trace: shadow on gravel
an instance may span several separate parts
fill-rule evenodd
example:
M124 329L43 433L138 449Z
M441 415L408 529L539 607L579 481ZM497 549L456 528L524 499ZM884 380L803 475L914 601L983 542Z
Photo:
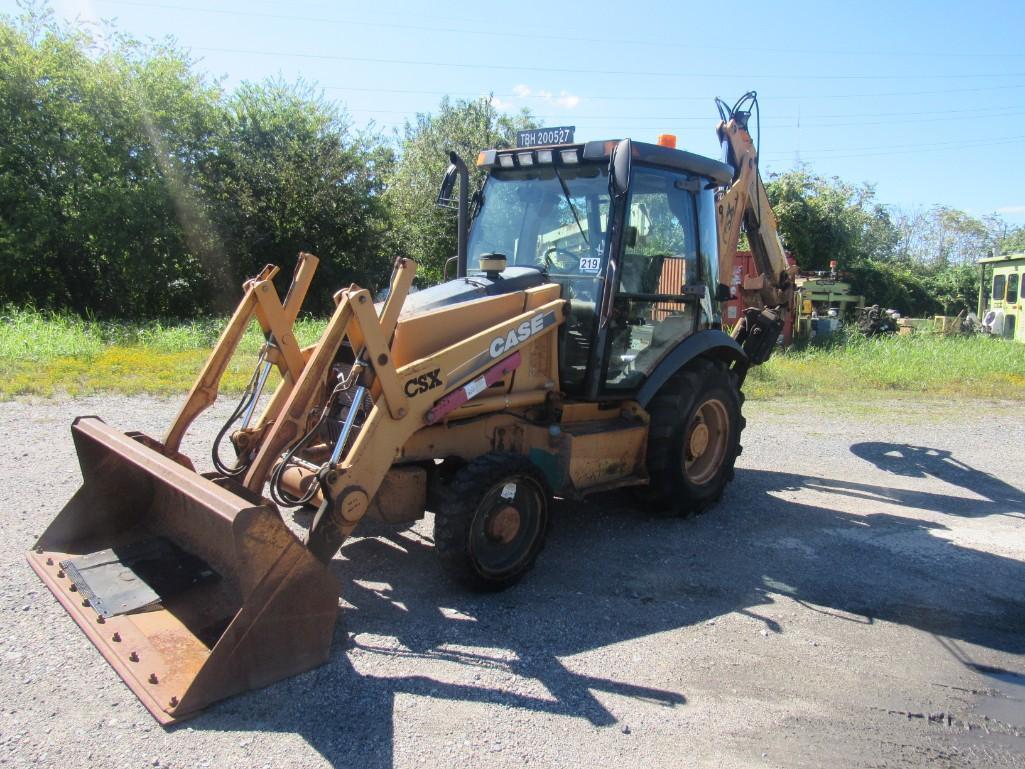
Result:
M1004 514L1025 517L1025 492L990 474L974 468L958 460L947 450L902 444L879 442L864 442L851 445L851 452L886 472L906 477L918 478L933 477L979 495L983 500L969 500L933 495L923 495L927 497L939 497L938 503L947 500L952 504L942 504L943 510L934 504L923 507L948 514L973 517L994 514ZM894 493L915 495L915 492L886 490ZM913 500L901 501L906 505L918 507Z
M686 706L684 693L626 681L617 662L624 648L611 645L701 623L724 614L740 613L764 624L771 633L787 633L787 628L759 613L782 595L838 621L869 624L878 620L903 624L944 637L1017 654L1025 653L1025 563L961 547L937 535L943 525L892 513L893 504L946 512L959 509L964 500L786 473L742 469L719 508L697 519L654 519L620 494L556 506L551 535L535 571L521 584L505 592L486 596L468 594L448 584L436 564L431 541L416 532L370 531L348 544L335 564L346 603L331 661L313 672L221 704L188 724L197 729L296 732L335 767L392 767L397 749L416 751L418 740L444 742L449 723L396 745L393 727L417 701L404 696L486 704L584 719L595 726L612 726L618 719L593 692L614 694L671 707ZM858 514L781 498L801 489L837 495L836 508L858 509ZM599 651L603 663L568 661L568 657ZM610 672L605 676L585 675L574 670L583 666ZM446 739L467 739L468 729L457 729ZM411 726L431 730L422 718L410 718ZM873 511L874 503L886 504L890 512ZM991 511L1011 505L1003 498Z

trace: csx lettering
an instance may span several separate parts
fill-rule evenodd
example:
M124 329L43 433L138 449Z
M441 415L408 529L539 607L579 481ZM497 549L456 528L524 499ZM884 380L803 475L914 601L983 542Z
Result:
M409 398L436 388L442 385L439 368L432 371L412 378L407 381L404 386L405 393Z
M489 346L489 353L493 359L499 356L543 330L544 326L544 315L538 315L524 322L504 336L495 338Z

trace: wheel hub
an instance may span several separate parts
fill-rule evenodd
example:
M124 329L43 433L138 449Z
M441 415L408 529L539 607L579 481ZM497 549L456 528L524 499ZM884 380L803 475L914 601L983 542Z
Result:
M691 433L689 444L689 451L691 459L696 459L702 456L708 447L710 434L707 425L703 423L698 423L694 428Z
M513 505L506 505L495 510L489 517L485 528L488 538L495 542L507 544L514 540L519 531L521 523L521 514Z
M699 405L693 414L685 440L683 455L683 468L686 478L691 484L700 485L710 482L719 470L726 456L729 440L731 425L727 409L723 402L717 398L710 398Z

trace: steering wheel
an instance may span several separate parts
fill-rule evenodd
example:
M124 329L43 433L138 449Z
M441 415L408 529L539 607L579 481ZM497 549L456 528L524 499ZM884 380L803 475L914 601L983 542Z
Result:
M574 253L556 246L552 246L544 251L543 259L547 270L551 269L556 262L552 259L552 254L566 256L571 260L571 264L579 257Z

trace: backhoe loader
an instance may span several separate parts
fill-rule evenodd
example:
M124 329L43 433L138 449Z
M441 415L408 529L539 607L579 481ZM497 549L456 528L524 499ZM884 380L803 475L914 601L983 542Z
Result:
M384 302L354 284L337 292L333 314L317 344L301 349L291 330L317 266L316 256L301 254L285 300L276 292L272 265L243 285L243 298L163 440L116 429L95 416L78 417L71 427L84 482L27 555L32 568L158 721L170 724L218 700L311 668L328 659L339 602L331 561L365 514L400 523L433 512L435 545L444 571L472 589L493 590L512 585L531 567L544 543L553 496L578 498L617 487L634 486L650 507L688 515L719 501L740 450L742 386L747 370L770 355L792 287L747 128L749 96L724 113L718 132L726 148L726 164L674 148L671 136L652 144L625 139L484 150L476 160L487 181L471 202L466 164L454 153L439 198L459 209L456 276L438 285L411 293L416 264L397 258ZM216 399L220 380L247 326L256 318L266 338L249 387L212 446L212 472L200 473L181 451L182 438L197 416ZM743 225L763 272L743 288L761 302L727 336L718 311ZM305 536L297 536L282 518L282 507L315 508ZM273 394L262 394L275 367L281 378Z

